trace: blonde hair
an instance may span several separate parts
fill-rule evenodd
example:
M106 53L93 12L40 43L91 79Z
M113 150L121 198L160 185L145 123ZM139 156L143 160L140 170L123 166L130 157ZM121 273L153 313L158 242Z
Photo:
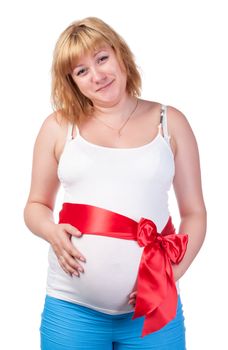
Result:
M130 49L122 37L118 34L107 24L98 18L94 17L89 17L82 20L76 21L66 28L60 36L57 42L54 50L52 68L52 102L54 110L60 112L63 117L71 121L75 122L89 115L93 109L93 105L92 101L82 94L73 79L71 74L75 63L79 59L81 55L85 54L105 43L112 47L115 53L120 66L125 68L127 79L126 89L130 96L139 96L141 87L141 78L134 60L134 57Z

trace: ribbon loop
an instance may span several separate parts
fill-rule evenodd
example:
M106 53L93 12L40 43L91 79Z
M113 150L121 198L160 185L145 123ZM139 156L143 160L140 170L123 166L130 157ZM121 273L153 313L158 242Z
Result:
M185 251L186 250L182 248L187 245L187 235L181 234L170 234L172 235L162 236L161 234L161 245L165 251L168 256L170 260L173 264L178 264L182 259L184 255Z

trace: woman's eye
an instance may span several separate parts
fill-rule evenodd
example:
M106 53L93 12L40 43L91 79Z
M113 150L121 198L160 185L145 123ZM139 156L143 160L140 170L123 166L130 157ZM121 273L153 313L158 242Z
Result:
M76 76L78 76L83 75L86 71L86 69L84 68L80 69L76 74Z
M108 56L107 55L103 55L105 56L100 56L102 57L98 58L98 63L101 62L103 62L107 60L108 58Z

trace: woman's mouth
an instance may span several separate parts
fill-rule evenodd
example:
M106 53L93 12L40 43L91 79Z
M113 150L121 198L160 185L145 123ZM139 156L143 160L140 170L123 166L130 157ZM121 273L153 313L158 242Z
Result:
M110 86L113 82L115 80L112 80L112 81L105 85L96 90L96 92L98 92L104 90Z

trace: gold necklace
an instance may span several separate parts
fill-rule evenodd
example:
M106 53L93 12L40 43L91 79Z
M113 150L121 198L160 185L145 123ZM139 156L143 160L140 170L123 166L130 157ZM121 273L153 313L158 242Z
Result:
M121 135L121 131L125 126L129 120L132 115L133 115L136 110L138 106L138 100L137 98L136 104L128 117L124 122L121 127L117 129L107 124L98 118L94 116L91 116L95 119L99 121L105 125L106 126L118 132L118 136L119 138L122 134Z

